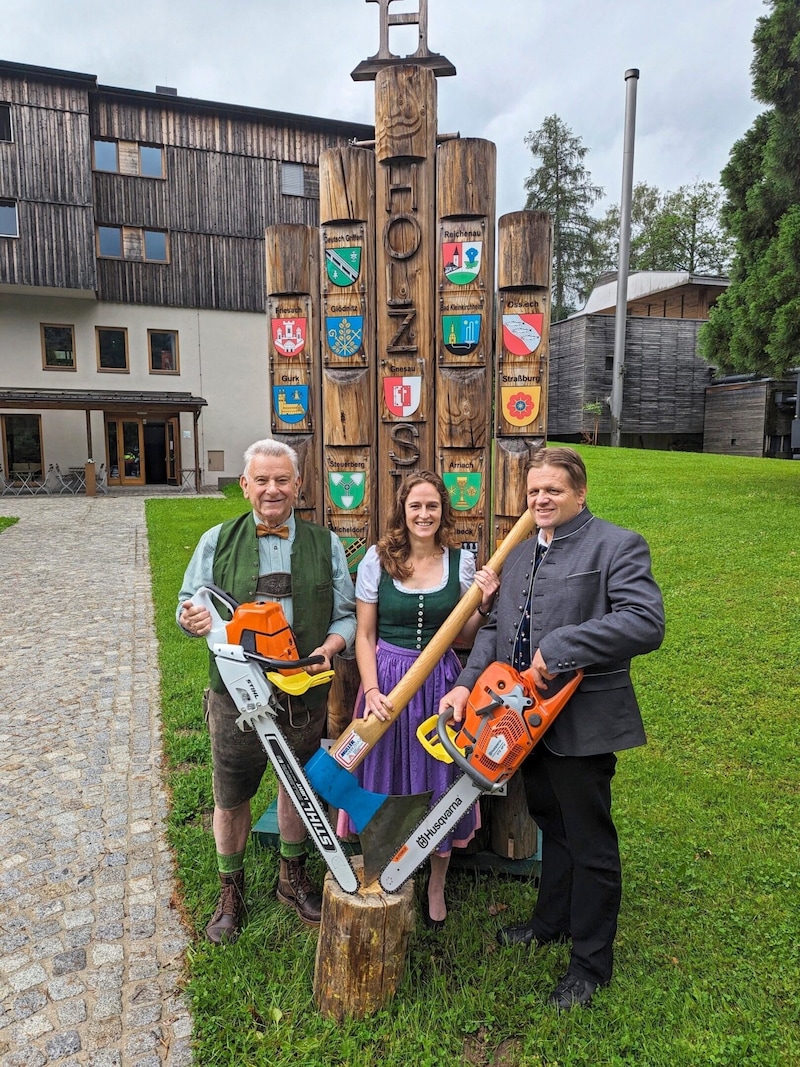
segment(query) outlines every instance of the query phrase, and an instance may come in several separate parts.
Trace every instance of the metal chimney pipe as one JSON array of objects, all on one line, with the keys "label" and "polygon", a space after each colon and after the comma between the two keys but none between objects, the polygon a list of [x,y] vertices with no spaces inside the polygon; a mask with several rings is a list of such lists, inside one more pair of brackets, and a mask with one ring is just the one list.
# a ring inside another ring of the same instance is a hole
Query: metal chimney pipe
[{"label": "metal chimney pipe", "polygon": [[617,294],[615,324],[615,335],[610,403],[611,415],[611,445],[618,448],[621,443],[621,417],[622,413],[628,282],[630,251],[630,236],[637,85],[640,70],[633,68],[625,72],[626,92],[623,169],[620,218],[619,255],[617,282]]}]

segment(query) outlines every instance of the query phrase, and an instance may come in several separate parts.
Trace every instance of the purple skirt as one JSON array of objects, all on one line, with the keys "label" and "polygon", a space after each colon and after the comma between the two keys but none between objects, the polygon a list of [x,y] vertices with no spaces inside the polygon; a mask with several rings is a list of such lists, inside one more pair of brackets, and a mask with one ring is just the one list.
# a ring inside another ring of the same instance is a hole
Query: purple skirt
[{"label": "purple skirt", "polygon": [[[454,685],[462,667],[455,653],[450,649],[437,664],[423,685],[415,694],[407,706],[355,771],[361,786],[375,792],[402,795],[432,791],[431,806],[439,799],[462,772],[454,763],[446,763],[436,760],[425,751],[415,735],[418,726],[437,712],[440,700]],[[386,696],[405,675],[419,655],[419,651],[402,648],[379,639],[376,651],[378,684],[382,693]],[[437,853],[448,853],[453,846],[464,847],[480,826],[480,806],[475,804],[437,848]],[[341,810],[337,827],[340,836],[355,832],[349,817]],[[356,699],[354,719],[364,717],[364,697],[360,687]]]}]

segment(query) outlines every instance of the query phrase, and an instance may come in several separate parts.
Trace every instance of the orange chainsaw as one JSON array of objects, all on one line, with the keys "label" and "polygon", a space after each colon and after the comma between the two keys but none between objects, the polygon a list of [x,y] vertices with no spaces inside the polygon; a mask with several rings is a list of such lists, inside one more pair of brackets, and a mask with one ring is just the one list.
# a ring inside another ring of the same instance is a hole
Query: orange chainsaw
[{"label": "orange chainsaw", "polygon": [[463,723],[454,724],[451,708],[427,720],[417,729],[417,737],[431,756],[445,762],[455,762],[464,772],[428,813],[384,869],[379,880],[382,887],[389,892],[396,891],[428,857],[442,839],[448,835],[483,793],[499,793],[568,702],[582,681],[583,672],[579,670],[551,697],[545,699],[537,689],[530,670],[521,672],[499,661],[491,664],[482,673],[469,695]]}]

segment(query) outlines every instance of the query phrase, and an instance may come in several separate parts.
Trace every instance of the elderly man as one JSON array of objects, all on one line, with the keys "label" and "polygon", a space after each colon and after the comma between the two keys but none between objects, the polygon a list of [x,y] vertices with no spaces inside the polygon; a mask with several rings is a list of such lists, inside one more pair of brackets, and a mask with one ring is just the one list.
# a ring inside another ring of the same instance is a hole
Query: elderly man
[{"label": "elderly man", "polygon": [[[313,674],[330,668],[334,656],[352,648],[355,632],[353,587],[341,541],[329,531],[301,518],[293,509],[301,483],[296,452],[284,443],[269,439],[254,442],[246,451],[240,485],[253,510],[210,529],[202,536],[185,573],[176,615],[180,627],[191,636],[205,637],[212,627],[209,611],[192,603],[192,597],[203,585],[216,584],[239,602],[274,601],[280,603],[295,635],[300,657],[323,656],[325,661],[307,669]],[[237,712],[211,657],[205,711],[211,737],[214,799],[213,827],[221,886],[218,905],[205,933],[213,943],[237,938],[244,909],[244,855],[251,826],[251,799],[257,792],[268,758],[255,731],[242,732],[236,725]],[[311,926],[320,923],[321,895],[306,871],[306,828],[281,785],[277,804],[281,859],[277,896]],[[287,697],[278,722],[301,763],[305,763],[317,750],[326,728],[328,686],[317,686],[301,697]]]},{"label": "elderly man", "polygon": [[453,689],[441,700],[440,713],[448,706],[460,722],[469,693],[485,666],[498,659],[522,670],[531,668],[537,688],[551,694],[576,668],[585,670],[580,687],[522,766],[528,806],[543,833],[541,878],[535,910],[528,922],[497,931],[501,945],[572,942],[568,969],[548,1001],[559,1011],[590,1003],[596,989],[610,981],[621,892],[621,868],[616,829],[611,816],[611,784],[616,764],[615,752],[644,744],[645,734],[629,671],[631,657],[657,649],[665,636],[662,596],[652,574],[648,547],[642,536],[595,517],[586,505],[587,481],[584,462],[574,449],[550,447],[539,450],[527,466],[527,503],[538,528],[538,537],[515,548],[508,556],[499,593],[487,625],[478,631],[472,652]]}]

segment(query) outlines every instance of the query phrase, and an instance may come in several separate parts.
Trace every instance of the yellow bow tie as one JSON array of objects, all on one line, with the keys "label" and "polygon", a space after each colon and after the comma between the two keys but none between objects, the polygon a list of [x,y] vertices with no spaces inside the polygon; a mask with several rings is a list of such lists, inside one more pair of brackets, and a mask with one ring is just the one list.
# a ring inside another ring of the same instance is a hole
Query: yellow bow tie
[{"label": "yellow bow tie", "polygon": [[257,537],[262,537],[270,535],[274,535],[283,539],[288,539],[289,535],[289,528],[286,524],[276,527],[271,527],[259,522],[256,526]]}]

